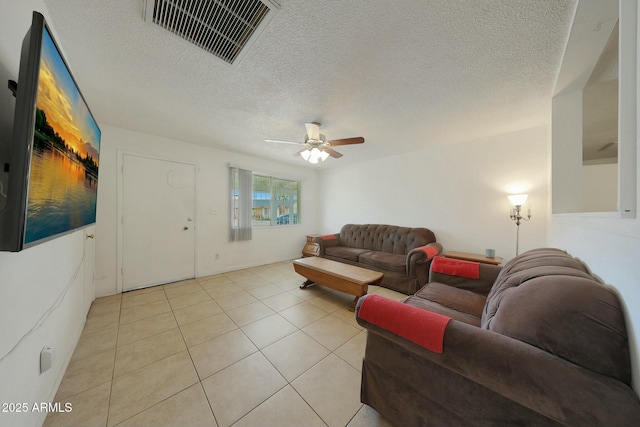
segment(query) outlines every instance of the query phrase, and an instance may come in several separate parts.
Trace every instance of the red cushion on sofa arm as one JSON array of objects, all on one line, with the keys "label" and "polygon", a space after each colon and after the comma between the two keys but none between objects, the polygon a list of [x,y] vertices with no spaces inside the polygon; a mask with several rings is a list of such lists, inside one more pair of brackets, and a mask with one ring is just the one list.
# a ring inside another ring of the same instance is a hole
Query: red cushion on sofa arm
[{"label": "red cushion on sofa arm", "polygon": [[431,266],[431,272],[440,273],[472,279],[480,279],[480,264],[477,262],[447,258],[438,256],[433,259]]},{"label": "red cushion on sofa arm", "polygon": [[433,242],[426,245],[414,248],[407,254],[409,259],[415,254],[419,254],[425,256],[428,261],[440,253],[441,253],[442,249],[441,243]]},{"label": "red cushion on sofa arm", "polygon": [[447,325],[451,318],[443,315],[418,308],[378,295],[367,295],[359,305],[358,317],[415,343],[433,352],[442,353],[443,347],[444,333]]},{"label": "red cushion on sofa arm", "polygon": [[329,234],[317,236],[315,240],[319,245],[320,249],[319,253],[320,257],[325,255],[325,249],[331,247],[340,245],[340,241],[339,234]]},{"label": "red cushion on sofa arm", "polygon": [[326,235],[322,235],[319,237],[323,240],[335,240],[339,238],[339,234],[328,234]]},{"label": "red cushion on sofa arm", "polygon": [[435,256],[439,253],[438,249],[435,247],[430,245],[426,245],[418,248],[416,248],[424,252],[429,259],[434,257]]},{"label": "red cushion on sofa arm", "polygon": [[442,251],[442,247],[440,243],[434,242],[429,243],[429,244],[415,248],[408,252],[407,257],[406,270],[406,274],[411,277],[416,278],[418,282],[418,289],[428,282],[429,268],[432,259]]}]

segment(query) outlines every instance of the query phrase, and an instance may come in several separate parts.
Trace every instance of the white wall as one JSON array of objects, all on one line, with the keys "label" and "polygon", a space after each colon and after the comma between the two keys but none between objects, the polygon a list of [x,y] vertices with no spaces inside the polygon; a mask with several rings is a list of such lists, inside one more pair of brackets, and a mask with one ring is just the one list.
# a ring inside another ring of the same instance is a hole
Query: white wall
[{"label": "white wall", "polygon": [[610,212],[617,211],[618,193],[618,164],[617,163],[597,164],[584,164],[583,169],[583,208],[584,212]]},{"label": "white wall", "polygon": [[582,134],[582,91],[574,91],[555,96],[552,101],[552,141],[562,141],[562,144],[554,144],[551,148],[551,160],[553,164],[552,181],[552,209],[554,213],[578,212],[583,210],[583,185]]},{"label": "white wall", "polygon": [[[0,402],[24,402],[30,404],[52,401],[84,325],[86,315],[84,257],[84,230],[40,245],[15,254],[0,253],[0,322],[3,326],[0,332],[0,357],[4,358],[0,364]],[[23,414],[0,413],[0,425],[23,426],[40,425],[46,414],[30,413]],[[53,367],[42,375],[39,370],[40,352],[46,345],[54,349]],[[93,301],[93,289],[89,296]]]},{"label": "white wall", "polygon": [[516,225],[509,217],[508,194],[524,192],[529,194],[527,205],[532,209],[532,220],[521,225],[520,240],[520,251],[546,245],[546,232],[548,220],[548,128],[544,126],[490,137],[468,142],[430,147],[415,152],[321,172],[319,198],[321,202],[320,233],[338,232],[345,223],[382,223],[431,229],[445,249],[478,253],[484,253],[485,248],[494,248],[497,256],[509,259],[515,255]]},{"label": "white wall", "polygon": [[[85,232],[91,233],[94,229],[86,229],[17,253],[0,253],[0,342],[0,403],[23,402],[31,405],[52,400],[84,324],[87,307],[84,301],[93,299],[91,262],[85,273],[85,245],[90,245],[85,238]],[[15,101],[5,86],[8,79],[18,80],[19,60],[22,40],[31,22],[31,12],[36,9],[47,17],[47,10],[41,0],[3,0],[0,16],[0,111],[0,161],[6,161],[8,153],[4,144],[10,140]],[[0,413],[0,426],[36,426],[41,424],[47,413],[30,412],[24,413]],[[39,374],[39,356],[43,346],[51,346],[54,350],[53,366],[49,371]],[[55,37],[55,24],[50,23]]]},{"label": "white wall", "polygon": [[582,259],[589,265],[592,271],[617,290],[626,309],[629,340],[635,389],[637,394],[640,390],[640,354],[639,350],[640,338],[640,264],[637,259],[640,252],[640,219],[611,218],[574,214],[553,215],[550,230],[550,245],[561,248]]},{"label": "white wall", "polygon": [[[101,126],[102,136],[100,166],[100,187],[99,191],[96,233],[96,292],[98,296],[110,295],[118,292],[118,256],[117,247],[118,225],[118,191],[121,155],[125,152],[169,160],[181,161],[196,164],[196,273],[197,277],[299,257],[305,242],[305,235],[317,232],[317,172],[311,169],[289,165],[231,152],[223,151],[110,126]],[[228,236],[229,213],[228,166],[229,162],[258,172],[269,173],[282,178],[301,179],[302,192],[301,197],[301,225],[254,228],[252,241],[230,243]],[[212,209],[218,210],[218,215],[211,215]],[[215,260],[215,254],[219,254],[219,259]]]},{"label": "white wall", "polygon": [[[637,25],[640,15],[636,0],[622,0],[620,4],[620,82],[619,119],[619,204],[621,208],[619,213],[597,214],[564,213],[552,216],[549,231],[550,245],[562,248],[585,261],[597,275],[615,288],[622,300],[627,316],[627,329],[631,355],[633,388],[640,395],[640,264],[637,257],[640,252],[640,219],[634,217],[638,211],[640,180],[636,165],[640,164],[640,154],[637,150],[638,94],[636,89],[639,78],[637,71],[638,41]],[[553,212],[570,212],[555,209],[555,201],[564,195],[557,190],[555,178],[553,183],[554,205]],[[556,139],[554,131],[553,152],[555,156],[558,147],[566,143],[565,139]],[[554,159],[554,168],[564,169],[563,159]],[[559,119],[564,126],[564,117],[557,117],[554,113],[554,120]],[[575,162],[575,155],[566,161]]]}]

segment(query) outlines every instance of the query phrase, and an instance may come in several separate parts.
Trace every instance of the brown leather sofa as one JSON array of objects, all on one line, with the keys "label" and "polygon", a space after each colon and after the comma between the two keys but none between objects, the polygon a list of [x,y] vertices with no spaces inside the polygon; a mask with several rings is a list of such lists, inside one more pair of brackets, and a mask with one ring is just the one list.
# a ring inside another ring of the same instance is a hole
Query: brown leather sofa
[{"label": "brown leather sofa", "polygon": [[358,322],[368,330],[365,356],[363,361],[361,399],[397,426],[640,426],[640,401],[631,387],[631,364],[624,315],[616,293],[592,274],[581,261],[558,249],[537,249],[520,255],[502,267],[436,257],[432,263],[429,284],[401,303],[376,295],[369,295],[360,299],[356,311]]},{"label": "brown leather sofa", "polygon": [[414,293],[427,283],[431,259],[442,251],[442,246],[437,242],[433,232],[425,228],[413,228],[379,224],[366,224],[362,225],[348,224],[342,227],[340,233],[321,236],[316,239],[320,246],[320,256],[329,259],[385,273],[380,285],[409,295]]}]

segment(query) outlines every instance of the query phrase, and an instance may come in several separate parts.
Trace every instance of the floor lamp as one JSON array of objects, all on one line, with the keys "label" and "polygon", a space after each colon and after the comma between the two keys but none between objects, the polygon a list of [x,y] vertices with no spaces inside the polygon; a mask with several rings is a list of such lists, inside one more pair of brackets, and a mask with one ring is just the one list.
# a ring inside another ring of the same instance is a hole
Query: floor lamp
[{"label": "floor lamp", "polygon": [[510,218],[516,221],[517,230],[516,239],[516,256],[518,256],[519,250],[519,227],[522,220],[527,221],[531,219],[530,206],[527,215],[527,217],[523,217],[521,214],[522,207],[528,198],[528,194],[518,194],[514,195],[509,195],[508,198],[512,205],[510,209]]}]

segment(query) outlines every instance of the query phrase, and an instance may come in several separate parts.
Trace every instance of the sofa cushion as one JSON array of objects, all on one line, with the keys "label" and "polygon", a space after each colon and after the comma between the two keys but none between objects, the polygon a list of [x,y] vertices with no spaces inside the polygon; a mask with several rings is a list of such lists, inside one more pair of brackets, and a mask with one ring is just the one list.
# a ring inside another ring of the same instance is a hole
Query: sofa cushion
[{"label": "sofa cushion", "polygon": [[477,293],[467,290],[461,289],[436,282],[431,282],[418,291],[414,296],[430,300],[447,308],[471,315],[480,320],[484,306],[486,301],[486,297]]},{"label": "sofa cushion", "polygon": [[555,268],[559,268],[567,274],[594,279],[585,265],[565,252],[558,249],[548,248],[542,248],[526,252],[510,260],[501,270],[487,297],[487,301],[482,318],[482,327],[488,329],[502,298],[502,294],[532,278],[545,275]]},{"label": "sofa cushion", "polygon": [[482,327],[530,344],[578,365],[630,384],[631,378],[630,359],[627,347],[627,336],[623,313],[616,296],[610,289],[596,280],[581,262],[561,251],[538,254],[534,257],[516,257],[504,267],[489,295],[482,317]]},{"label": "sofa cushion", "polygon": [[404,302],[408,305],[432,312],[444,315],[461,322],[475,326],[480,326],[480,318],[474,315],[459,311],[433,301],[413,295],[406,298]]},{"label": "sofa cushion", "polygon": [[371,252],[367,249],[356,248],[344,246],[325,247],[325,252],[326,256],[335,258],[339,258],[354,262],[358,262],[359,256],[364,253]]},{"label": "sofa cushion", "polygon": [[375,251],[361,253],[358,258],[358,260],[362,264],[376,267],[401,273],[406,273],[406,263],[407,259],[406,255],[393,254]]},{"label": "sofa cushion", "polygon": [[340,231],[340,244],[345,246],[389,253],[405,255],[413,249],[436,241],[435,235],[432,231],[425,228],[412,228],[381,224],[345,224]]}]

